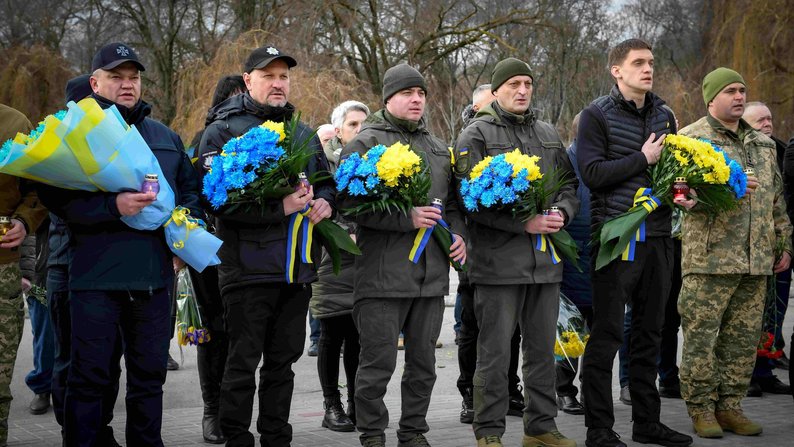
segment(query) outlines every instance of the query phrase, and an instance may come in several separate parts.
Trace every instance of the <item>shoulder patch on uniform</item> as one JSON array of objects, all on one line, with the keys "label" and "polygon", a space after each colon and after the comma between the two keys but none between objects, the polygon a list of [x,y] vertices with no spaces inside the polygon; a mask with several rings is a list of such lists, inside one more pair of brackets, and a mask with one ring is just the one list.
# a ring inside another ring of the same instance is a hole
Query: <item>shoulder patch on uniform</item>
[{"label": "shoulder patch on uniform", "polygon": [[468,173],[470,166],[470,157],[468,148],[462,148],[456,151],[458,152],[453,151],[453,161],[452,165],[456,174],[461,175]]}]

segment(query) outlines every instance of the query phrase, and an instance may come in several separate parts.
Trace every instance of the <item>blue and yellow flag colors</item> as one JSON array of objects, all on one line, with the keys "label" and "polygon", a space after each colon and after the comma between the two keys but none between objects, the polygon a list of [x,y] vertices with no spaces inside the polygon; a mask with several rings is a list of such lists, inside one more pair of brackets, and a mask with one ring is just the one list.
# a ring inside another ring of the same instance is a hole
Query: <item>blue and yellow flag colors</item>
[{"label": "blue and yellow flag colors", "polygon": [[550,237],[545,234],[536,234],[535,237],[536,241],[535,245],[535,249],[545,253],[545,251],[549,253],[553,264],[558,264],[561,260]]},{"label": "blue and yellow flag colors", "polygon": [[[286,264],[285,269],[286,281],[290,284],[294,282],[294,277],[296,257],[296,251],[300,248],[300,256],[301,262],[309,264],[313,263],[311,256],[311,250],[312,246],[314,225],[306,215],[312,210],[308,204],[303,210],[292,214],[288,223]],[[300,244],[298,237],[300,234]]]},{"label": "blue and yellow flag colors", "polygon": [[[661,200],[652,195],[652,188],[639,188],[635,194],[633,206],[629,211],[643,207],[649,214],[661,205]],[[622,261],[634,261],[637,242],[645,242],[646,236],[646,224],[644,219],[635,232],[634,236],[630,239],[628,244],[621,255]]]}]

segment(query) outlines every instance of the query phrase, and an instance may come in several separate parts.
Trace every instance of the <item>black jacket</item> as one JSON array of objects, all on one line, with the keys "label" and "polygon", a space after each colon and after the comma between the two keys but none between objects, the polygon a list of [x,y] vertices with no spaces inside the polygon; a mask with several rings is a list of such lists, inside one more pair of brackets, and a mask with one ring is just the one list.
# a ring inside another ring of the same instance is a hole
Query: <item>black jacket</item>
[{"label": "black jacket", "polygon": [[[286,282],[286,241],[289,216],[284,216],[282,200],[274,200],[265,207],[227,212],[223,208],[213,212],[216,218],[216,236],[225,241],[218,254],[222,262],[219,268],[219,280],[222,292],[252,284]],[[199,165],[208,168],[212,157],[220,153],[226,142],[269,120],[277,122],[290,120],[295,109],[290,103],[283,107],[272,107],[258,104],[246,93],[231,97],[209,111],[206,128],[199,147]],[[306,170],[307,174],[328,170],[328,164],[319,141],[311,129],[301,123],[298,129],[297,142],[311,137],[311,144],[317,155],[310,160]],[[295,262],[295,283],[311,283],[317,279],[314,265]],[[331,179],[314,184],[314,197],[324,199],[334,206],[334,187]],[[314,242],[312,258],[319,261],[321,257],[320,244]]]},{"label": "black jacket", "polygon": [[[582,111],[577,139],[578,162],[582,180],[591,190],[592,229],[596,229],[600,224],[625,212],[632,207],[635,194],[639,188],[651,186],[647,171],[648,164],[641,148],[652,132],[657,138],[661,135],[676,132],[675,121],[671,113],[663,107],[664,101],[651,92],[646,93],[644,106],[638,110],[635,103],[624,98],[615,85],[609,95],[598,98]],[[663,204],[646,218],[646,233],[648,237],[670,236],[671,226],[671,209]]]},{"label": "black jacket", "polygon": [[[40,185],[40,197],[49,210],[66,221],[71,235],[69,243],[72,250],[72,259],[70,267],[70,289],[78,290],[152,290],[164,287],[169,284],[173,273],[171,252],[167,247],[163,227],[152,232],[132,229],[120,220],[121,215],[116,205],[117,193],[74,191]],[[198,188],[198,178],[185,152],[179,136],[163,124],[148,117],[152,108],[142,100],[132,109],[116,104],[122,116],[128,124],[135,125],[157,159],[165,177],[175,194],[175,203],[190,209],[192,216],[204,217],[199,203]],[[104,109],[114,104],[101,96],[93,96]]]}]

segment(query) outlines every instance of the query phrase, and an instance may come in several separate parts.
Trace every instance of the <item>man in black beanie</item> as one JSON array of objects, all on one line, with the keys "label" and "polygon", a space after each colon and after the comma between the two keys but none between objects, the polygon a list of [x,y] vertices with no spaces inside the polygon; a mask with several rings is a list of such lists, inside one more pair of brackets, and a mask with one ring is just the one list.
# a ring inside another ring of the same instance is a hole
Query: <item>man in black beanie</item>
[{"label": "man in black beanie", "polygon": [[472,261],[468,279],[475,289],[473,307],[480,330],[477,342],[477,364],[474,376],[474,416],[473,427],[478,447],[501,447],[508,407],[508,368],[511,341],[517,324],[521,328],[525,401],[523,447],[548,446],[573,447],[577,444],[558,432],[554,419],[557,415],[554,348],[563,266],[551,253],[534,248],[539,235],[557,232],[574,217],[580,205],[576,195],[577,181],[561,140],[553,126],[537,119],[530,105],[533,88],[533,73],[527,63],[512,57],[498,62],[492,72],[491,89],[497,99],[481,109],[459,137],[455,149],[456,158],[455,173],[460,180],[468,180],[471,169],[485,158],[518,150],[523,154],[540,157],[539,168],[545,176],[571,179],[543,206],[560,208],[560,215],[536,215],[524,223],[509,211],[482,209],[467,215]]},{"label": "man in black beanie", "polygon": [[[402,406],[397,436],[399,441],[398,446],[430,446],[424,435],[429,431],[426,416],[435,380],[435,345],[439,335],[444,311],[444,297],[448,292],[450,260],[436,242],[429,242],[417,263],[412,263],[409,257],[418,229],[431,228],[443,217],[457,235],[450,248],[450,258],[463,263],[467,254],[464,238],[459,235],[465,230],[451,181],[451,155],[446,145],[430,133],[425,124],[424,113],[427,87],[423,76],[412,67],[402,64],[388,69],[384,76],[383,91],[384,109],[370,115],[357,136],[345,146],[341,156],[342,161],[353,152],[362,153],[379,144],[387,146],[400,142],[408,145],[428,164],[431,183],[428,199],[437,198],[443,201],[443,212],[431,206],[416,206],[408,213],[371,212],[350,217],[358,224],[357,241],[362,253],[355,261],[354,303],[353,316],[359,331],[361,348],[355,395],[356,417],[362,445],[372,447],[385,446],[384,431],[389,423],[388,411],[382,399],[396,365],[398,333],[403,330],[406,359],[401,388]],[[340,209],[349,208],[361,203],[354,197],[340,194]]]}]

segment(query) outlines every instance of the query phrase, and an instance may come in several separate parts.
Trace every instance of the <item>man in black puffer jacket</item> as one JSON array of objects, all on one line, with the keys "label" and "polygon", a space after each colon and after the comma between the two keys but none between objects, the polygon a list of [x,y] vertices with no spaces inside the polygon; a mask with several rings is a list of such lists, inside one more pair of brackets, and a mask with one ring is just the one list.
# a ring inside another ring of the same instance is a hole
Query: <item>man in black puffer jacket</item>
[{"label": "man in black puffer jacket", "polygon": [[[591,269],[593,290],[593,316],[592,331],[583,360],[583,396],[586,400],[585,421],[588,428],[586,446],[591,447],[626,447],[612,430],[614,419],[611,390],[612,368],[614,357],[622,341],[624,310],[627,303],[632,305],[632,321],[630,351],[630,386],[633,420],[633,439],[638,442],[687,447],[692,441],[691,437],[675,432],[659,422],[660,400],[655,382],[664,311],[672,280],[673,256],[673,242],[671,238],[671,209],[663,204],[648,216],[646,222],[647,240],[637,243],[634,261],[615,260],[600,270]],[[639,39],[629,39],[617,45],[609,54],[610,71],[617,84],[608,95],[597,99],[582,111],[577,139],[578,161],[582,180],[591,190],[591,228],[595,230],[603,223],[629,210],[632,206],[637,189],[650,186],[646,168],[659,160],[665,135],[676,131],[674,118],[669,110],[662,107],[664,102],[650,91],[653,83],[653,57],[650,45]],[[595,261],[598,247],[594,247],[592,257]],[[695,204],[690,200],[685,206]]]},{"label": "man in black puffer jacket", "polygon": [[[169,340],[170,286],[173,282],[172,255],[168,248],[162,228],[152,231],[135,230],[121,221],[121,216],[134,216],[156,199],[153,193],[124,192],[120,193],[74,191],[41,186],[41,197],[51,211],[66,222],[71,233],[70,246],[72,257],[69,270],[71,320],[80,323],[72,325],[71,362],[66,393],[65,426],[66,446],[95,446],[105,423],[102,400],[116,384],[112,363],[118,362],[114,349],[119,337],[123,337],[127,375],[127,416],[126,439],[128,445],[161,446],[162,386],[165,380]],[[95,100],[105,109],[115,105],[127,123],[136,127],[158,160],[164,176],[174,192],[176,204],[189,208],[192,215],[200,218],[203,214],[199,204],[197,176],[191,165],[178,135],[161,123],[148,117],[152,108],[141,100],[141,72],[144,68],[134,51],[124,43],[111,43],[101,48],[94,57],[90,82]]]},{"label": "man in black puffer jacket", "polygon": [[[229,352],[222,382],[219,414],[222,431],[227,440],[227,446],[254,446],[254,436],[249,432],[256,389],[255,372],[264,354],[264,364],[260,371],[259,412],[257,427],[263,446],[290,445],[293,430],[288,421],[293,385],[292,364],[298,360],[303,350],[307,312],[311,291],[309,285],[317,279],[314,265],[296,262],[293,283],[286,283],[287,227],[292,214],[311,204],[309,219],[315,223],[332,216],[334,188],[329,180],[312,185],[311,189],[301,188],[279,200],[272,200],[266,207],[232,211],[222,208],[215,211],[217,236],[225,242],[218,253],[223,263],[218,268],[220,288],[225,310],[225,324],[229,341]],[[211,164],[211,157],[218,155],[227,141],[266,121],[288,122],[296,110],[288,101],[290,69],[297,61],[270,45],[253,50],[244,64],[243,76],[248,92],[229,98],[210,111],[207,120],[208,124],[199,147],[200,163],[207,170]],[[301,123],[293,140],[299,142],[308,139],[317,156],[310,159],[306,171],[308,176],[329,168],[319,141],[308,127]],[[313,259],[321,259],[319,244],[313,244]]]}]

